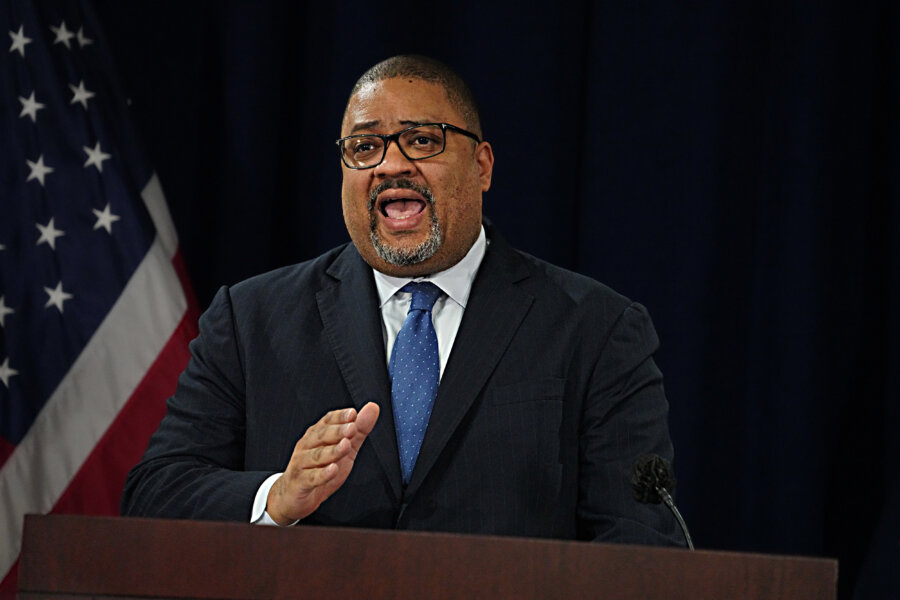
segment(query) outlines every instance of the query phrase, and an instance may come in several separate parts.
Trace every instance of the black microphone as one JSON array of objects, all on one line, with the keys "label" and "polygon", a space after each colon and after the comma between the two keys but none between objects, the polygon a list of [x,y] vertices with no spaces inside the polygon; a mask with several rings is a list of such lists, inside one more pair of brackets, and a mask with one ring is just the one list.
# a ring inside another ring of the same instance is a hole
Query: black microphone
[{"label": "black microphone", "polygon": [[633,466],[631,483],[635,499],[643,503],[655,504],[664,503],[674,515],[682,530],[690,550],[694,550],[693,542],[686,525],[670,494],[669,489],[673,490],[676,482],[673,476],[669,462],[665,459],[655,454],[649,454],[638,459]]}]

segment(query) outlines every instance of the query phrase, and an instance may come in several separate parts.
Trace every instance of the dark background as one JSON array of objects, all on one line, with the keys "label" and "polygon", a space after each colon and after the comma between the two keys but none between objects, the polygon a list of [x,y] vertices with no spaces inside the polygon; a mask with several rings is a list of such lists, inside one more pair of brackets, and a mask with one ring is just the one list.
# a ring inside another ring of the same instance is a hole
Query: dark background
[{"label": "dark background", "polygon": [[400,52],[426,53],[450,63],[470,82],[481,104],[485,135],[496,155],[493,187],[485,198],[485,212],[514,245],[545,259],[595,277],[650,308],[663,343],[657,359],[667,377],[681,506],[698,547],[838,557],[842,598],[900,598],[900,345],[900,9],[896,2],[633,2],[534,4],[391,2],[216,2],[95,0],[144,144],[163,183],[200,304],[205,307],[218,286],[315,255],[347,239],[340,211],[340,167],[334,144],[347,95],[356,77],[377,61]]}]

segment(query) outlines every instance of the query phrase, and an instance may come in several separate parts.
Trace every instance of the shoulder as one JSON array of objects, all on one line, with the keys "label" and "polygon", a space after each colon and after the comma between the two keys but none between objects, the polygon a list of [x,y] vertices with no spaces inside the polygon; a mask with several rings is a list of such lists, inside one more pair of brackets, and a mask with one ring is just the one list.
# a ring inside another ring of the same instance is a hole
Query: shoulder
[{"label": "shoulder", "polygon": [[581,310],[609,316],[620,315],[631,306],[642,307],[610,287],[590,277],[553,264],[522,251],[512,248],[500,237],[491,243],[488,253],[494,252],[493,260],[489,263],[488,274],[496,275],[500,271],[516,274],[511,278],[511,282],[523,292],[533,296],[538,303],[561,305],[577,312]]},{"label": "shoulder", "polygon": [[529,265],[536,279],[546,286],[552,287],[567,295],[575,302],[579,303],[591,299],[595,300],[599,299],[616,304],[628,304],[632,302],[625,296],[601,282],[588,276],[558,266],[520,251],[516,251],[525,263]]},{"label": "shoulder", "polygon": [[246,341],[255,340],[260,343],[265,339],[284,334],[288,331],[315,331],[320,327],[319,300],[322,291],[338,284],[340,276],[364,278],[367,266],[352,245],[348,243],[333,249],[313,259],[260,274],[230,286],[221,287],[200,319],[200,332],[208,336],[216,332],[227,339],[236,336]]},{"label": "shoulder", "polygon": [[358,254],[352,244],[348,243],[337,247],[313,259],[291,265],[278,268],[249,278],[231,286],[224,286],[233,302],[248,302],[279,303],[285,301],[296,301],[301,297],[314,296],[317,291],[334,280],[327,273],[341,260],[351,260]]},{"label": "shoulder", "polygon": [[573,326],[572,334],[579,338],[590,332],[588,337],[604,348],[612,336],[640,340],[650,348],[658,346],[658,339],[650,314],[644,306],[593,278],[553,264],[512,247],[492,228],[491,242],[483,264],[485,278],[497,278],[506,283],[487,287],[496,290],[506,289],[513,295],[527,295],[532,303],[528,318],[533,322],[550,323],[567,330]]},{"label": "shoulder", "polygon": [[298,315],[306,313],[317,304],[317,295],[320,291],[336,284],[341,276],[365,276],[367,266],[351,243],[347,243],[328,251],[314,259],[272,270],[249,278],[232,285],[223,285],[218,291],[203,316],[213,318],[216,314],[221,318],[244,320],[254,323],[287,317],[294,318]]},{"label": "shoulder", "polygon": [[[651,317],[646,307],[634,301],[595,279],[555,265],[503,244],[497,247],[499,253],[506,253],[509,264],[518,263],[521,275],[515,285],[534,298],[530,314],[532,319],[542,323],[550,323],[557,331],[564,331],[580,342],[591,356],[602,356],[616,365],[635,365],[653,355],[659,349],[659,339]],[[608,366],[610,373],[616,369]]]}]

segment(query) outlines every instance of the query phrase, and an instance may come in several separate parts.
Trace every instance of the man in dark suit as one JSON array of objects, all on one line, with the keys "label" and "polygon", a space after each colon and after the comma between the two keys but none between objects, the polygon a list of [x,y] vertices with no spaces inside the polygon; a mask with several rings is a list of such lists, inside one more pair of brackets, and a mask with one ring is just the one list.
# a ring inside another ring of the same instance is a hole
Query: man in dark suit
[{"label": "man in dark suit", "polygon": [[649,452],[672,458],[662,377],[652,359],[659,342],[646,310],[599,283],[513,250],[482,218],[482,193],[490,188],[493,162],[492,146],[483,140],[475,102],[462,80],[445,66],[427,58],[400,56],[380,63],[364,74],[352,91],[342,123],[343,213],[352,242],[311,261],[281,269],[220,290],[201,320],[200,335],[192,344],[192,358],[141,463],[129,475],[122,503],[123,514],[288,524],[307,523],[660,544],[682,544],[676,523],[663,507],[635,503],[628,483],[633,462]]}]

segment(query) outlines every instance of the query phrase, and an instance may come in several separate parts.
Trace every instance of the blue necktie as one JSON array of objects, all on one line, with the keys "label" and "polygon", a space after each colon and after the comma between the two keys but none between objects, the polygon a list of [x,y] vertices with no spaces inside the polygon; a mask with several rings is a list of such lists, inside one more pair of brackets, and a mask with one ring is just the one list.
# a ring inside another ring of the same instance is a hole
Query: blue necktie
[{"label": "blue necktie", "polygon": [[440,371],[437,337],[433,326],[431,310],[435,302],[443,293],[436,285],[428,282],[412,282],[403,287],[402,291],[412,293],[410,308],[393,346],[389,364],[389,373],[391,378],[393,411],[404,484],[409,481],[426,430],[439,383]]}]

